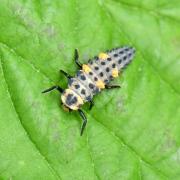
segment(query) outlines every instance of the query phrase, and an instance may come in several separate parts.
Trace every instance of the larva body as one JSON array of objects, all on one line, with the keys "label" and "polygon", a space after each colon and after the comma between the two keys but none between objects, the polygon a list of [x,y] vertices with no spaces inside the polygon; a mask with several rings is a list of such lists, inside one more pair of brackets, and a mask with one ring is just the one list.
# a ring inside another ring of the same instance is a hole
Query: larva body
[{"label": "larva body", "polygon": [[101,53],[97,56],[95,57],[86,64],[82,64],[82,70],[78,71],[75,77],[69,79],[68,85],[68,89],[65,90],[61,97],[62,101],[65,105],[66,106],[73,110],[78,110],[84,103],[89,101],[92,100],[93,96],[95,95],[105,88],[105,85],[109,85],[110,81],[117,77],[118,77],[119,72],[128,65],[131,61],[133,57],[135,52],[134,48],[128,47],[121,47],[123,48],[118,48],[110,50],[105,53]]},{"label": "larva body", "polygon": [[61,71],[68,79],[68,88],[64,89],[59,86],[54,86],[42,92],[45,93],[51,91],[55,89],[61,93],[61,97],[62,103],[65,109],[72,110],[77,110],[82,118],[83,122],[81,129],[81,136],[82,134],[87,122],[86,116],[81,109],[81,107],[84,103],[89,102],[90,104],[90,109],[94,105],[93,100],[93,96],[95,95],[104,89],[109,89],[121,87],[117,85],[110,85],[110,83],[114,78],[118,77],[119,73],[130,63],[134,56],[135,52],[135,48],[125,46],[125,47],[116,48],[106,52],[102,53],[90,60],[85,64],[81,65],[78,59],[78,53],[75,49],[75,63],[79,66],[81,70],[78,70],[74,78],[67,73],[62,70]]}]

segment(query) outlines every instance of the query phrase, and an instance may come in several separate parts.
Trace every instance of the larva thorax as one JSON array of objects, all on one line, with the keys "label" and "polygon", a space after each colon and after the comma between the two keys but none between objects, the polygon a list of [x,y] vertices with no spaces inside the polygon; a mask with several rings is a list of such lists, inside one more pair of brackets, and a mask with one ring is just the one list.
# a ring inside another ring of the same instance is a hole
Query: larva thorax
[{"label": "larva thorax", "polygon": [[95,94],[99,93],[102,89],[104,89],[107,84],[112,80],[117,77],[118,77],[118,73],[128,65],[131,61],[134,55],[135,51],[135,49],[130,47],[123,47],[119,48],[116,48],[111,50],[104,53],[101,53],[97,56],[90,60],[87,64],[83,64],[82,69],[77,72],[75,77],[71,78],[68,83],[68,89],[65,90],[61,97],[63,104],[69,108],[73,110],[77,110],[86,102],[91,100]]}]

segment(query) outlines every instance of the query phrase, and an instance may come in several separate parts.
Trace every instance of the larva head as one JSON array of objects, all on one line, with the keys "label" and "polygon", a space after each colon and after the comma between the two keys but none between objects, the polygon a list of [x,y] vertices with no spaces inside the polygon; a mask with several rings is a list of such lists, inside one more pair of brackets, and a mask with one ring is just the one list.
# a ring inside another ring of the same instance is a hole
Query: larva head
[{"label": "larva head", "polygon": [[83,101],[81,97],[72,90],[71,89],[67,89],[62,93],[61,98],[64,108],[64,109],[77,110],[83,105]]}]

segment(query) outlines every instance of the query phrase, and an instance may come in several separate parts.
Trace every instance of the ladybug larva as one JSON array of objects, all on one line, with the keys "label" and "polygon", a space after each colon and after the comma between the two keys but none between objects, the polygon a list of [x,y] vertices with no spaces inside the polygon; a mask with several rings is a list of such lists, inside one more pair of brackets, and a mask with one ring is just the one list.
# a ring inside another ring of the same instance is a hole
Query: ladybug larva
[{"label": "ladybug larva", "polygon": [[110,81],[117,77],[120,71],[126,67],[131,61],[135,53],[135,48],[124,46],[126,47],[115,48],[111,50],[104,52],[100,53],[99,55],[94,57],[94,58],[89,60],[87,64],[81,64],[79,61],[79,57],[77,49],[75,49],[75,53],[74,58],[76,65],[82,70],[78,70],[74,77],[62,70],[59,70],[68,78],[68,88],[64,89],[59,86],[55,85],[50,88],[43,91],[42,93],[46,93],[55,89],[61,93],[61,99],[64,109],[69,111],[74,110],[78,111],[83,121],[81,129],[80,135],[82,135],[86,125],[87,119],[84,113],[81,108],[84,103],[89,102],[90,104],[90,110],[94,104],[93,100],[93,96],[100,92],[100,91],[104,89],[108,89],[119,88],[119,85],[110,85]]}]

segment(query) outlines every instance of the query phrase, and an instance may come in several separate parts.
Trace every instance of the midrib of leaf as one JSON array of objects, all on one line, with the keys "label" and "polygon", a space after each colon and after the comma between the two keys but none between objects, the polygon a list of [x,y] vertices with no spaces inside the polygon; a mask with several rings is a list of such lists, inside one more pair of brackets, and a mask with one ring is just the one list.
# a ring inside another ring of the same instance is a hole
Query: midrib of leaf
[{"label": "midrib of leaf", "polygon": [[7,92],[13,108],[21,125],[26,133],[27,136],[29,140],[37,151],[42,158],[46,164],[47,166],[50,170],[56,179],[61,179],[60,175],[59,175],[50,163],[50,162],[44,154],[43,156],[43,154],[38,147],[38,146],[35,141],[31,138],[31,136],[26,128],[23,124],[22,122],[20,113],[18,112],[16,107],[16,103],[14,103],[13,97],[10,90],[9,86],[6,79],[5,70],[3,63],[6,63],[4,62],[3,62],[3,58],[1,55],[0,59],[0,63],[2,71],[3,77],[4,77],[4,81],[6,85]]}]

